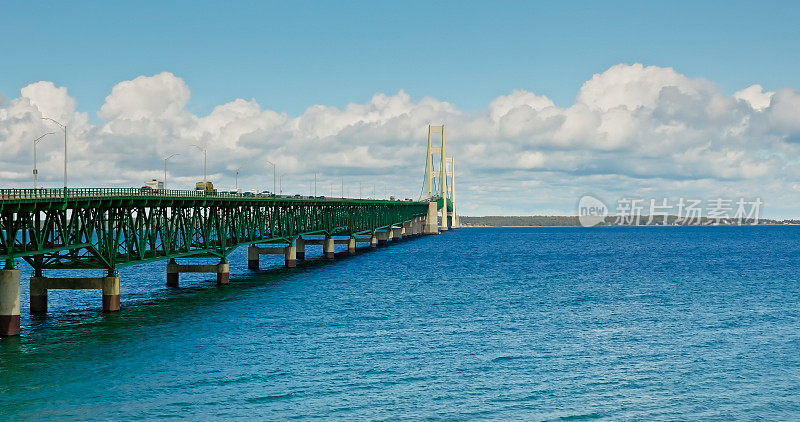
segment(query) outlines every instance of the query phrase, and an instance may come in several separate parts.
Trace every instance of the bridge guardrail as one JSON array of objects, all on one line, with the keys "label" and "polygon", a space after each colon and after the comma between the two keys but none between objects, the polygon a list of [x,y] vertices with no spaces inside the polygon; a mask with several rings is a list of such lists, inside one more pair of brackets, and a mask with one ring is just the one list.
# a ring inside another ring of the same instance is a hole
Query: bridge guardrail
[{"label": "bridge guardrail", "polygon": [[[27,200],[57,200],[93,198],[111,198],[116,197],[125,198],[136,197],[149,198],[158,197],[181,198],[192,198],[213,197],[247,199],[261,198],[266,199],[307,199],[336,201],[345,200],[372,200],[365,199],[330,197],[296,196],[276,195],[272,194],[268,195],[249,193],[211,192],[195,190],[169,190],[165,189],[145,190],[138,188],[41,188],[34,189],[28,188],[26,189],[0,189],[0,202]],[[393,201],[397,202],[407,202],[405,201]]]}]

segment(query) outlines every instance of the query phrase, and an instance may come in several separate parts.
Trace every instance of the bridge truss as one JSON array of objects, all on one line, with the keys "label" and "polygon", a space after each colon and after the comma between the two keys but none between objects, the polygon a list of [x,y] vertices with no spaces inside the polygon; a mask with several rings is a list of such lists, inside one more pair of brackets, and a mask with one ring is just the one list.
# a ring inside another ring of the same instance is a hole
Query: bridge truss
[{"label": "bridge truss", "polygon": [[191,257],[217,257],[223,259],[239,245],[261,243],[291,243],[301,235],[350,236],[374,233],[426,215],[429,208],[427,202],[417,202],[306,197],[302,198],[249,196],[238,194],[214,194],[197,191],[161,190],[141,193],[139,189],[76,189],[62,190],[2,189],[0,193],[0,261],[12,262],[16,258],[24,259],[40,276],[42,269],[107,269],[110,274],[120,267],[168,258]]}]

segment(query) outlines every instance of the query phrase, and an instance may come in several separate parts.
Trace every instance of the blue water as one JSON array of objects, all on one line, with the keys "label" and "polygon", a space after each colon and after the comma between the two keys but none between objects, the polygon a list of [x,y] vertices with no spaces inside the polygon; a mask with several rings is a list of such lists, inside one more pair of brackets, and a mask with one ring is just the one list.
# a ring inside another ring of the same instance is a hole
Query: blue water
[{"label": "blue water", "polygon": [[98,292],[51,291],[49,315],[35,318],[27,315],[27,283],[23,283],[23,337],[0,340],[0,412],[4,418],[56,419],[257,418],[277,420],[325,418],[348,419],[642,420],[731,419],[800,420],[800,227],[653,227],[649,228],[467,228],[405,242],[329,262],[317,259],[295,269],[280,269],[281,257],[262,257],[263,272],[248,272],[244,247],[232,255],[232,285],[217,289],[213,275],[182,275],[180,290],[165,288],[164,262],[122,270],[122,313],[103,316]]}]

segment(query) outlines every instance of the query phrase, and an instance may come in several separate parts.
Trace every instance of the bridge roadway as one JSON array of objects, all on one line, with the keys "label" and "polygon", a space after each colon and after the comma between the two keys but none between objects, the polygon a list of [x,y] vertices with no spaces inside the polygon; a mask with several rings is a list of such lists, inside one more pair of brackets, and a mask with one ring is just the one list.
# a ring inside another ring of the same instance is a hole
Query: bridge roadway
[{"label": "bridge roadway", "polygon": [[[103,293],[103,311],[119,311],[119,283],[117,268],[170,258],[167,268],[167,285],[177,286],[179,272],[216,272],[218,284],[228,284],[229,271],[226,257],[239,246],[248,244],[249,269],[258,268],[258,256],[262,254],[284,254],[285,266],[294,266],[297,259],[303,259],[306,245],[321,244],[327,258],[333,258],[334,245],[346,243],[353,254],[357,242],[369,242],[372,247],[403,236],[438,233],[436,202],[422,202],[340,198],[267,196],[175,190],[142,191],[138,189],[0,189],[0,264],[5,263],[5,269],[0,269],[0,336],[19,335],[20,273],[15,267],[15,259],[23,259],[35,270],[31,282],[31,313],[47,312],[47,289],[100,289]],[[106,269],[105,277],[83,278],[46,278],[43,271],[60,269]],[[220,263],[211,265],[178,264],[175,258],[210,258],[218,258]]]}]

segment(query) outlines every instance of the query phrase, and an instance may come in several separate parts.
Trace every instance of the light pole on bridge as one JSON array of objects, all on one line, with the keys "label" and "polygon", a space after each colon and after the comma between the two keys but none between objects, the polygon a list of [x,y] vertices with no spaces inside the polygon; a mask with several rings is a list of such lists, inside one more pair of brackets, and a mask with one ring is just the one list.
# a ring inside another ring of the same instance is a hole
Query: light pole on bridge
[{"label": "light pole on bridge", "polygon": [[276,165],[272,162],[268,160],[266,160],[273,168],[273,192],[272,190],[273,195],[275,195],[276,185]]},{"label": "light pole on bridge", "polygon": [[50,135],[55,133],[53,132],[48,132],[35,139],[33,149],[34,147],[34,160],[33,175],[34,189],[37,189],[38,176],[37,161],[37,152],[36,147],[39,141],[43,139],[45,136]]},{"label": "light pole on bridge", "polygon": [[67,126],[51,118],[47,117],[41,117],[42,120],[48,120],[56,124],[61,127],[64,133],[64,194],[66,198],[67,186]]},{"label": "light pole on bridge", "polygon": [[165,191],[167,187],[167,161],[172,158],[181,154],[177,153],[174,153],[174,154],[164,158],[164,187]]},{"label": "light pole on bridge", "polygon": [[285,173],[281,175],[280,174],[279,181],[279,194],[283,195],[282,194],[282,178],[287,174]]}]

